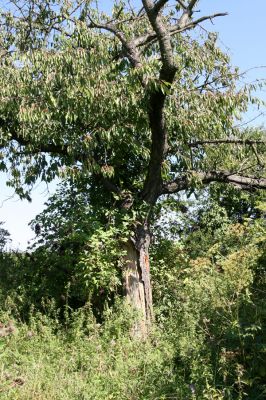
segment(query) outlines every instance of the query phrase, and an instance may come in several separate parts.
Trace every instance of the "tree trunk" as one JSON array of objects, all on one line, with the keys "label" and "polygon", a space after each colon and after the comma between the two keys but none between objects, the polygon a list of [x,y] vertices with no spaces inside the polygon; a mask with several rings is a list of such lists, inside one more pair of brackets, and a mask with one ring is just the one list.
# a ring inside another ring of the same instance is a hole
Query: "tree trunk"
[{"label": "tree trunk", "polygon": [[152,305],[152,294],[150,278],[149,250],[150,240],[150,235],[146,227],[138,227],[136,234],[136,240],[129,240],[125,246],[126,254],[125,258],[124,281],[124,288],[127,301],[139,314],[139,319],[133,327],[133,336],[143,338],[147,336],[150,328],[153,316]]}]

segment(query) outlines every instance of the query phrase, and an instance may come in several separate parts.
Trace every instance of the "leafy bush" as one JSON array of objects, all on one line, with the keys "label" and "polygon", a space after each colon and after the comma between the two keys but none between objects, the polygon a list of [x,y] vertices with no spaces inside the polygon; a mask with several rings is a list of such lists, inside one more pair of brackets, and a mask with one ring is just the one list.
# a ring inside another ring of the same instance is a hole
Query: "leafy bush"
[{"label": "leafy bush", "polygon": [[[261,220],[250,220],[244,224],[224,224],[213,233],[212,224],[206,225],[205,231],[193,232],[181,242],[162,240],[154,249],[153,261],[154,265],[154,297],[158,322],[170,341],[176,347],[176,373],[185,377],[185,381],[193,386],[198,399],[218,398],[223,399],[262,398],[265,391],[265,369],[262,367],[266,349],[266,339],[263,333],[266,321],[264,292],[265,278],[265,221]],[[200,246],[196,245],[191,253],[190,247],[200,235],[204,235]],[[210,243],[209,249],[206,242]]]}]

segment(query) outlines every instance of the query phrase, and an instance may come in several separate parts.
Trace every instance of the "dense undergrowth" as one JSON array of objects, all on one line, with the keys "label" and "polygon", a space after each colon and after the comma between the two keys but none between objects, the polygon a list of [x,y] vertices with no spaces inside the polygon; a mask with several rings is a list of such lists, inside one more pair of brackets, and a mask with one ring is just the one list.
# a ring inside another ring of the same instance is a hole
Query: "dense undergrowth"
[{"label": "dense undergrowth", "polygon": [[[102,286],[96,280],[94,285],[84,285],[84,277],[77,273],[70,254],[60,258],[65,261],[64,270],[58,264],[54,249],[40,248],[29,254],[1,252],[0,287],[1,308],[0,313],[0,398],[4,400],[25,399],[69,400],[78,399],[98,400],[113,399],[122,400],[249,399],[265,399],[266,387],[265,355],[266,351],[265,324],[266,320],[265,295],[265,219],[264,214],[234,220],[224,208],[212,205],[209,210],[193,211],[190,216],[194,221],[186,224],[191,228],[182,232],[182,239],[158,235],[152,249],[153,290],[156,322],[147,341],[132,338],[130,328],[135,318],[120,298],[119,291]],[[105,282],[99,272],[101,283]],[[197,220],[192,216],[197,211]],[[101,294],[103,303],[99,307]]]}]

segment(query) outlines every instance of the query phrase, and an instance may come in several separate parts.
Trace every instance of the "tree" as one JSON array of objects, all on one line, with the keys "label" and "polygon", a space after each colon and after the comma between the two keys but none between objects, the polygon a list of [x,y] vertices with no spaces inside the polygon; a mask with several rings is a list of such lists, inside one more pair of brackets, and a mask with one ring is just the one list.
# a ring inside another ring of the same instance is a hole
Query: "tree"
[{"label": "tree", "polygon": [[263,156],[265,149],[265,133],[260,129],[241,129],[241,114],[247,110],[249,101],[258,102],[250,95],[255,86],[240,87],[238,83],[241,73],[230,65],[229,57],[217,46],[217,35],[200,30],[202,22],[227,15],[223,13],[196,16],[198,0],[177,1],[174,7],[166,0],[143,0],[141,9],[137,11],[128,2],[114,1],[112,15],[108,16],[89,0],[74,1],[54,0],[49,1],[31,0],[26,3],[14,0],[11,9],[2,13],[1,54],[1,69],[0,73],[1,95],[0,116],[2,160],[0,167],[11,171],[9,184],[14,186],[21,196],[30,197],[28,187],[39,178],[50,182],[56,175],[69,176],[84,184],[91,203],[111,215],[114,222],[124,218],[131,221],[131,228],[124,246],[125,255],[124,280],[125,293],[131,304],[143,314],[143,320],[137,330],[145,333],[152,319],[152,299],[149,264],[150,228],[158,200],[163,196],[173,196],[179,192],[193,193],[197,189],[215,182],[230,184],[247,191],[266,188],[266,182]]},{"label": "tree", "polygon": [[10,241],[9,237],[10,235],[8,231],[6,229],[2,228],[3,222],[0,222],[0,252],[2,252],[7,243]]}]

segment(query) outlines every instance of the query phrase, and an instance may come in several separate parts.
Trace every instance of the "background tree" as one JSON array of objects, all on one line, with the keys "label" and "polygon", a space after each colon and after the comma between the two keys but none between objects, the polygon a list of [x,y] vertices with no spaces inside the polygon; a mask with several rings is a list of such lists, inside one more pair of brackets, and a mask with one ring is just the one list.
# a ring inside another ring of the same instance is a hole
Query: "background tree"
[{"label": "background tree", "polygon": [[[194,383],[196,398],[204,398],[198,387],[206,388],[206,381],[209,381],[209,395],[214,381],[217,397],[222,399],[242,397],[259,398],[265,390],[265,371],[263,362],[265,341],[265,300],[263,295],[265,287],[265,203],[262,208],[260,196],[252,195],[253,213],[243,212],[241,222],[238,221],[239,212],[246,200],[246,195],[231,188],[223,188],[223,196],[217,201],[217,193],[222,189],[215,184],[208,198],[204,192],[187,212],[178,218],[179,224],[176,231],[172,231],[171,223],[165,228],[163,238],[160,232],[156,233],[156,244],[152,246],[154,303],[158,322],[168,334],[168,340],[173,341],[176,351],[176,367],[180,374],[184,374],[186,380]],[[220,203],[227,197],[232,199],[232,204],[224,206]],[[178,241],[174,238],[178,231]],[[232,209],[237,210],[232,216]]]},{"label": "background tree", "polygon": [[8,231],[1,226],[5,223],[1,222],[0,223],[0,252],[2,252],[7,243],[11,240],[9,239],[10,235]]},{"label": "background tree", "polygon": [[179,1],[173,6],[166,0],[143,0],[141,9],[137,11],[123,2],[114,2],[112,15],[108,16],[87,0],[79,2],[32,0],[26,3],[13,0],[11,9],[1,15],[3,29],[1,35],[2,52],[0,77],[1,93],[0,118],[2,158],[1,169],[10,169],[10,182],[21,196],[30,196],[24,185],[31,186],[39,177],[46,182],[58,175],[81,179],[91,202],[116,223],[124,219],[132,221],[123,250],[127,252],[123,276],[127,299],[145,316],[138,329],[144,332],[152,317],[152,301],[149,266],[150,224],[153,219],[157,201],[164,195],[170,196],[180,192],[191,193],[213,182],[228,183],[248,191],[266,187],[264,163],[265,149],[265,133],[258,129],[241,129],[238,121],[247,109],[249,101],[256,102],[250,95],[253,86],[238,87],[239,71],[231,66],[229,58],[218,46],[216,34],[188,33],[206,21],[227,13],[217,13],[210,16],[195,14],[199,0]]}]

